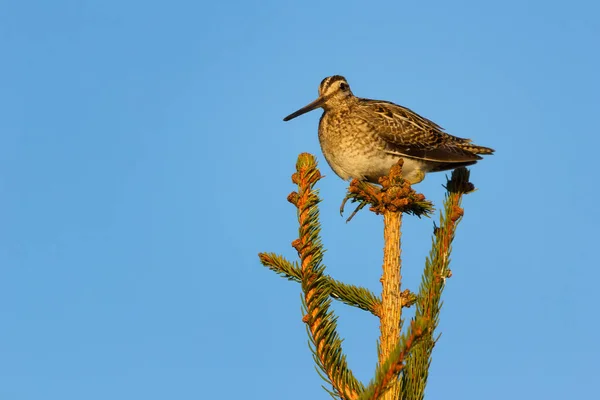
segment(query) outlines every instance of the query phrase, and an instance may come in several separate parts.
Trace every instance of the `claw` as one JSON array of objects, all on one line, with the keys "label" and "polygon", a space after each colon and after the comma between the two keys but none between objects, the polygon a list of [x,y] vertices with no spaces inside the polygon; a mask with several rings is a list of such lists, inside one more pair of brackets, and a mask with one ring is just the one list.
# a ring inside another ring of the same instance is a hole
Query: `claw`
[{"label": "claw", "polygon": [[[347,219],[346,218],[346,223],[350,222],[351,219],[363,208],[369,203],[365,201],[359,201],[360,204],[357,207]],[[348,194],[343,200],[341,205],[340,208],[340,214],[343,218],[343,215],[345,207],[346,202],[351,198]]]},{"label": "claw", "polygon": [[350,222],[351,219],[363,208],[369,203],[362,201],[361,201],[359,205],[357,207],[352,213],[346,221],[346,223]]},{"label": "claw", "polygon": [[344,217],[343,216],[343,214],[346,202],[349,200],[349,196],[347,195],[343,200],[340,207],[340,216]]}]

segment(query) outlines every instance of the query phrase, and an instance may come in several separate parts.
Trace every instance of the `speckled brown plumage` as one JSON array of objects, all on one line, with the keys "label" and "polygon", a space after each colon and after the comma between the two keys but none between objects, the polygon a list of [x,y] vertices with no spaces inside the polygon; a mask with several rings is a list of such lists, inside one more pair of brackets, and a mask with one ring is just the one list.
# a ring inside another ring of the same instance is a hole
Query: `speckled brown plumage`
[{"label": "speckled brown plumage", "polygon": [[319,107],[325,109],[319,124],[319,139],[324,156],[334,172],[344,180],[355,178],[376,183],[379,177],[386,175],[399,158],[404,158],[403,176],[413,183],[417,183],[423,180],[426,173],[447,170],[473,164],[483,158],[479,155],[493,154],[493,149],[473,144],[470,140],[447,134],[440,126],[405,107],[390,102],[358,98],[353,95],[345,78],[338,75],[323,79],[319,88],[319,98],[315,101],[285,118],[286,121]]}]

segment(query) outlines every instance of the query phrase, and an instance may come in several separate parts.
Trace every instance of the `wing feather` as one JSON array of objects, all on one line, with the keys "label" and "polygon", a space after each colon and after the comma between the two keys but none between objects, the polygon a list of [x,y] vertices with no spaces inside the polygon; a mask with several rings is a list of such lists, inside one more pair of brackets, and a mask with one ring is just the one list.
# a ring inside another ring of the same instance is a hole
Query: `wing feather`
[{"label": "wing feather", "polygon": [[358,112],[364,122],[386,142],[388,153],[419,159],[438,162],[462,163],[482,159],[475,153],[467,149],[476,147],[471,144],[471,140],[462,138],[445,133],[441,127],[428,119],[421,116],[409,109],[390,102],[365,99],[360,99],[361,103]]}]

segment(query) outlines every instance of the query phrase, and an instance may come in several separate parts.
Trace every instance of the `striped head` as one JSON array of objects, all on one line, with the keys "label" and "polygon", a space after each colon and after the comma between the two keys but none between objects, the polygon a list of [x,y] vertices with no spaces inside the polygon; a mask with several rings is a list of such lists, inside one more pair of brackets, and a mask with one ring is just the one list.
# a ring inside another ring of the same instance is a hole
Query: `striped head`
[{"label": "striped head", "polygon": [[319,85],[319,97],[311,103],[284,118],[284,121],[288,121],[310,111],[318,108],[322,108],[326,110],[342,106],[354,97],[347,81],[343,76],[337,75],[324,78]]}]

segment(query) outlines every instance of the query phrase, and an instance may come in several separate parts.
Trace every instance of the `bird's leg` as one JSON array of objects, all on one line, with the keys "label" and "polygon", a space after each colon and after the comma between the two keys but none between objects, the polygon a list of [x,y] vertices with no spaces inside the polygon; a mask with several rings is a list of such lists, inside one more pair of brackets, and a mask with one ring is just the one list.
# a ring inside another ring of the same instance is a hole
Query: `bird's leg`
[{"label": "bird's leg", "polygon": [[[380,187],[369,183],[365,181],[360,181],[355,179],[350,183],[349,191],[343,200],[340,209],[340,214],[343,215],[345,205],[348,200],[359,203],[359,204],[346,221],[349,222],[357,213],[359,211],[367,205],[372,203],[372,199],[375,198],[380,191]],[[362,191],[362,195],[358,194]]]},{"label": "bird's leg", "polygon": [[[361,209],[365,207],[368,203],[367,201],[360,201],[359,205],[356,208],[352,213],[347,219],[346,222],[350,222],[350,221]],[[344,207],[346,202],[348,199],[348,197],[345,197],[340,208],[340,214],[343,216]]]}]

